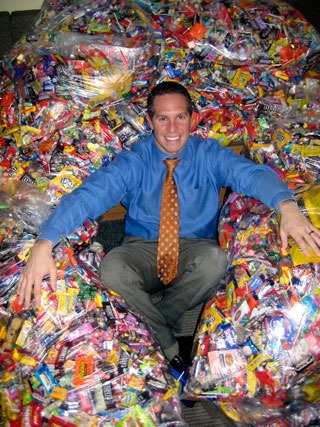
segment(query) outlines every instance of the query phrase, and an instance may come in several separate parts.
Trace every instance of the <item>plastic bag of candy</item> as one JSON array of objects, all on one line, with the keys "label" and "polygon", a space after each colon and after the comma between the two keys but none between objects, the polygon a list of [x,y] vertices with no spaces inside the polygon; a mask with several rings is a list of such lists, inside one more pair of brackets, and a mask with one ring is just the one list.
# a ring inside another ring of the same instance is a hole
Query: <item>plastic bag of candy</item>
[{"label": "plastic bag of candy", "polygon": [[12,293],[6,308],[2,308],[0,314],[0,358],[2,362],[0,373],[2,417],[8,425],[24,425],[31,415],[39,424],[83,426],[94,425],[125,426],[127,421],[150,426],[187,426],[182,417],[175,383],[169,372],[166,360],[145,322],[129,309],[119,296],[104,290],[95,272],[82,261],[70,246],[60,245],[54,249],[54,256],[58,270],[57,290],[53,292],[46,277],[42,284],[40,308],[25,310],[18,304],[16,295]]},{"label": "plastic bag of candy", "polygon": [[[291,254],[282,254],[280,248],[277,213],[255,200],[232,193],[223,209],[220,225],[221,246],[228,252],[229,266],[225,281],[219,292],[206,306],[200,320],[194,341],[193,358],[184,392],[187,397],[195,400],[214,399],[230,417],[244,425],[269,425],[272,420],[281,418],[283,425],[289,425],[291,419],[299,418],[299,411],[303,409],[312,413],[316,412],[318,396],[317,392],[320,362],[320,345],[318,329],[320,318],[319,291],[320,258],[313,259],[308,263],[293,264]],[[311,386],[307,395],[303,390],[307,382]]]},{"label": "plastic bag of candy", "polygon": [[[43,189],[55,192],[57,200],[65,193],[76,187],[93,171],[110,161],[116,153],[126,148],[148,131],[144,125],[143,97],[133,105],[129,105],[129,99],[137,97],[151,83],[157,62],[154,52],[153,36],[146,14],[135,4],[123,4],[115,0],[106,9],[102,3],[59,3],[45,2],[32,31],[40,36],[20,40],[1,64],[1,93],[0,148],[2,156],[0,167],[1,178],[10,179],[30,180]],[[76,24],[81,18],[86,20],[86,28],[76,28]]]},{"label": "plastic bag of candy", "polygon": [[319,178],[319,156],[320,152],[319,133],[319,81],[306,76],[298,84],[290,86],[287,90],[283,89],[262,98],[257,104],[251,121],[246,124],[243,135],[248,154],[256,163],[267,163],[272,166],[282,179],[286,181],[293,189],[299,189],[299,187],[318,182]]},{"label": "plastic bag of candy", "polygon": [[[49,276],[42,280],[40,308],[33,306],[26,311],[18,302],[17,289],[19,277],[37,233],[40,225],[52,207],[50,198],[30,183],[10,181],[1,185],[1,197],[2,209],[7,212],[0,220],[5,234],[1,243],[0,310],[0,381],[1,417],[7,425],[25,426],[31,416],[37,425],[49,424],[82,426],[97,425],[124,426],[130,420],[137,425],[180,427],[187,426],[182,418],[176,383],[170,373],[166,360],[145,321],[131,311],[119,296],[103,288],[97,274],[98,266],[104,255],[101,245],[92,242],[97,228],[96,224],[87,221],[73,233],[61,241],[52,251],[57,268],[57,289],[52,291]],[[36,209],[38,215],[27,215]]]},{"label": "plastic bag of candy", "polygon": [[261,2],[247,3],[235,0],[226,5],[221,1],[210,2],[201,6],[196,3],[188,2],[182,5],[177,3],[159,3],[150,6],[153,14],[164,29],[184,46],[193,51],[205,62],[229,65],[248,65],[257,63],[262,67],[269,67],[277,73],[275,68],[279,66],[283,68],[297,67],[302,73],[310,48],[315,51],[319,35],[300,13],[287,3],[283,2]]}]

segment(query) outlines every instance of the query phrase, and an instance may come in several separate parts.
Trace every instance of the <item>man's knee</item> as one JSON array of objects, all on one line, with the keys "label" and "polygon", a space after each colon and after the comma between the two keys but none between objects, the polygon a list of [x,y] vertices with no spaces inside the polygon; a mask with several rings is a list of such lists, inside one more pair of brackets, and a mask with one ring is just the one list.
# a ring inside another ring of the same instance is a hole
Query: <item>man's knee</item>
[{"label": "man's knee", "polygon": [[214,271],[221,276],[221,279],[224,275],[227,267],[227,257],[225,252],[218,246],[212,246],[205,257],[203,262],[205,263],[208,270],[210,271]]},{"label": "man's knee", "polygon": [[115,248],[106,254],[101,263],[99,267],[99,275],[105,286],[113,288],[119,282],[121,283],[123,280],[124,272],[123,271],[127,261],[123,259],[123,255]]},{"label": "man's knee", "polygon": [[206,282],[213,282],[217,283],[222,279],[225,273],[227,266],[227,256],[218,245],[213,244],[209,244],[201,247],[197,252],[193,259],[188,262],[185,267],[185,271],[191,273],[194,271]]}]

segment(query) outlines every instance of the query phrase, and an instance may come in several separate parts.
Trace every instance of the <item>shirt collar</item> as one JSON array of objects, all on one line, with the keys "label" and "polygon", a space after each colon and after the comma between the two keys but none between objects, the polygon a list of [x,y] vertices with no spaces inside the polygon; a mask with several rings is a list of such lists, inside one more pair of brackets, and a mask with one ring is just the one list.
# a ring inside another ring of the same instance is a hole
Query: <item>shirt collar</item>
[{"label": "shirt collar", "polygon": [[177,157],[183,160],[189,157],[189,154],[191,137],[189,137],[182,151],[176,156],[172,156],[172,157],[160,150],[155,143],[153,135],[152,136],[152,154],[156,160],[162,161],[166,158],[172,158]]}]

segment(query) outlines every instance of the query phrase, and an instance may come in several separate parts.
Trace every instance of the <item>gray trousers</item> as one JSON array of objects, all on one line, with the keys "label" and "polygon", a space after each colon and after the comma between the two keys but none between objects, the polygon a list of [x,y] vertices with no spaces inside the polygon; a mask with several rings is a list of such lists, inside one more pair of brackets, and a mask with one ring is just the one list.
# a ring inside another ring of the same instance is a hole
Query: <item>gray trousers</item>
[{"label": "gray trousers", "polygon": [[[156,258],[157,254],[157,240],[149,240],[136,237],[126,237],[122,245],[111,250],[104,258],[101,263],[99,272],[101,279],[107,288],[110,288],[123,297],[129,306],[144,317],[153,331],[165,354],[167,349],[174,347],[177,343],[173,330],[180,320],[185,312],[206,301],[214,295],[215,288],[225,273],[227,262],[226,256],[214,239],[179,239],[179,258],[177,278],[170,284],[166,286],[161,283],[157,276]],[[161,291],[163,295],[162,299],[155,305],[151,296]]]}]

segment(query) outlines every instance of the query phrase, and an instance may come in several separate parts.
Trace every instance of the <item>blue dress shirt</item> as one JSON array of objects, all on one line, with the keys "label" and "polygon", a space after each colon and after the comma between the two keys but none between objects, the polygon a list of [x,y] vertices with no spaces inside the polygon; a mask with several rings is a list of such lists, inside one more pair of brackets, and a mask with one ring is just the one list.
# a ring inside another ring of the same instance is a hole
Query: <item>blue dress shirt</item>
[{"label": "blue dress shirt", "polygon": [[[128,236],[137,236],[148,239],[158,239],[159,218],[162,188],[167,169],[163,161],[168,155],[160,150],[154,142],[153,134],[143,141],[134,144],[131,150],[120,152],[110,164],[96,171],[71,193],[63,197],[49,218],[44,223],[38,238],[49,239],[55,244],[63,236],[67,236],[83,223],[86,218],[95,219],[121,202],[127,210],[124,233]],[[178,157],[181,159],[174,172],[179,201],[180,237],[195,238],[210,238],[215,235],[219,208],[219,194],[222,187],[230,186],[234,191],[257,198],[269,207],[276,208],[281,201],[293,198],[293,193],[270,167],[263,165],[258,165],[242,156],[238,156],[229,148],[222,147],[218,142],[212,139],[202,139],[197,136],[191,136]]]}]

